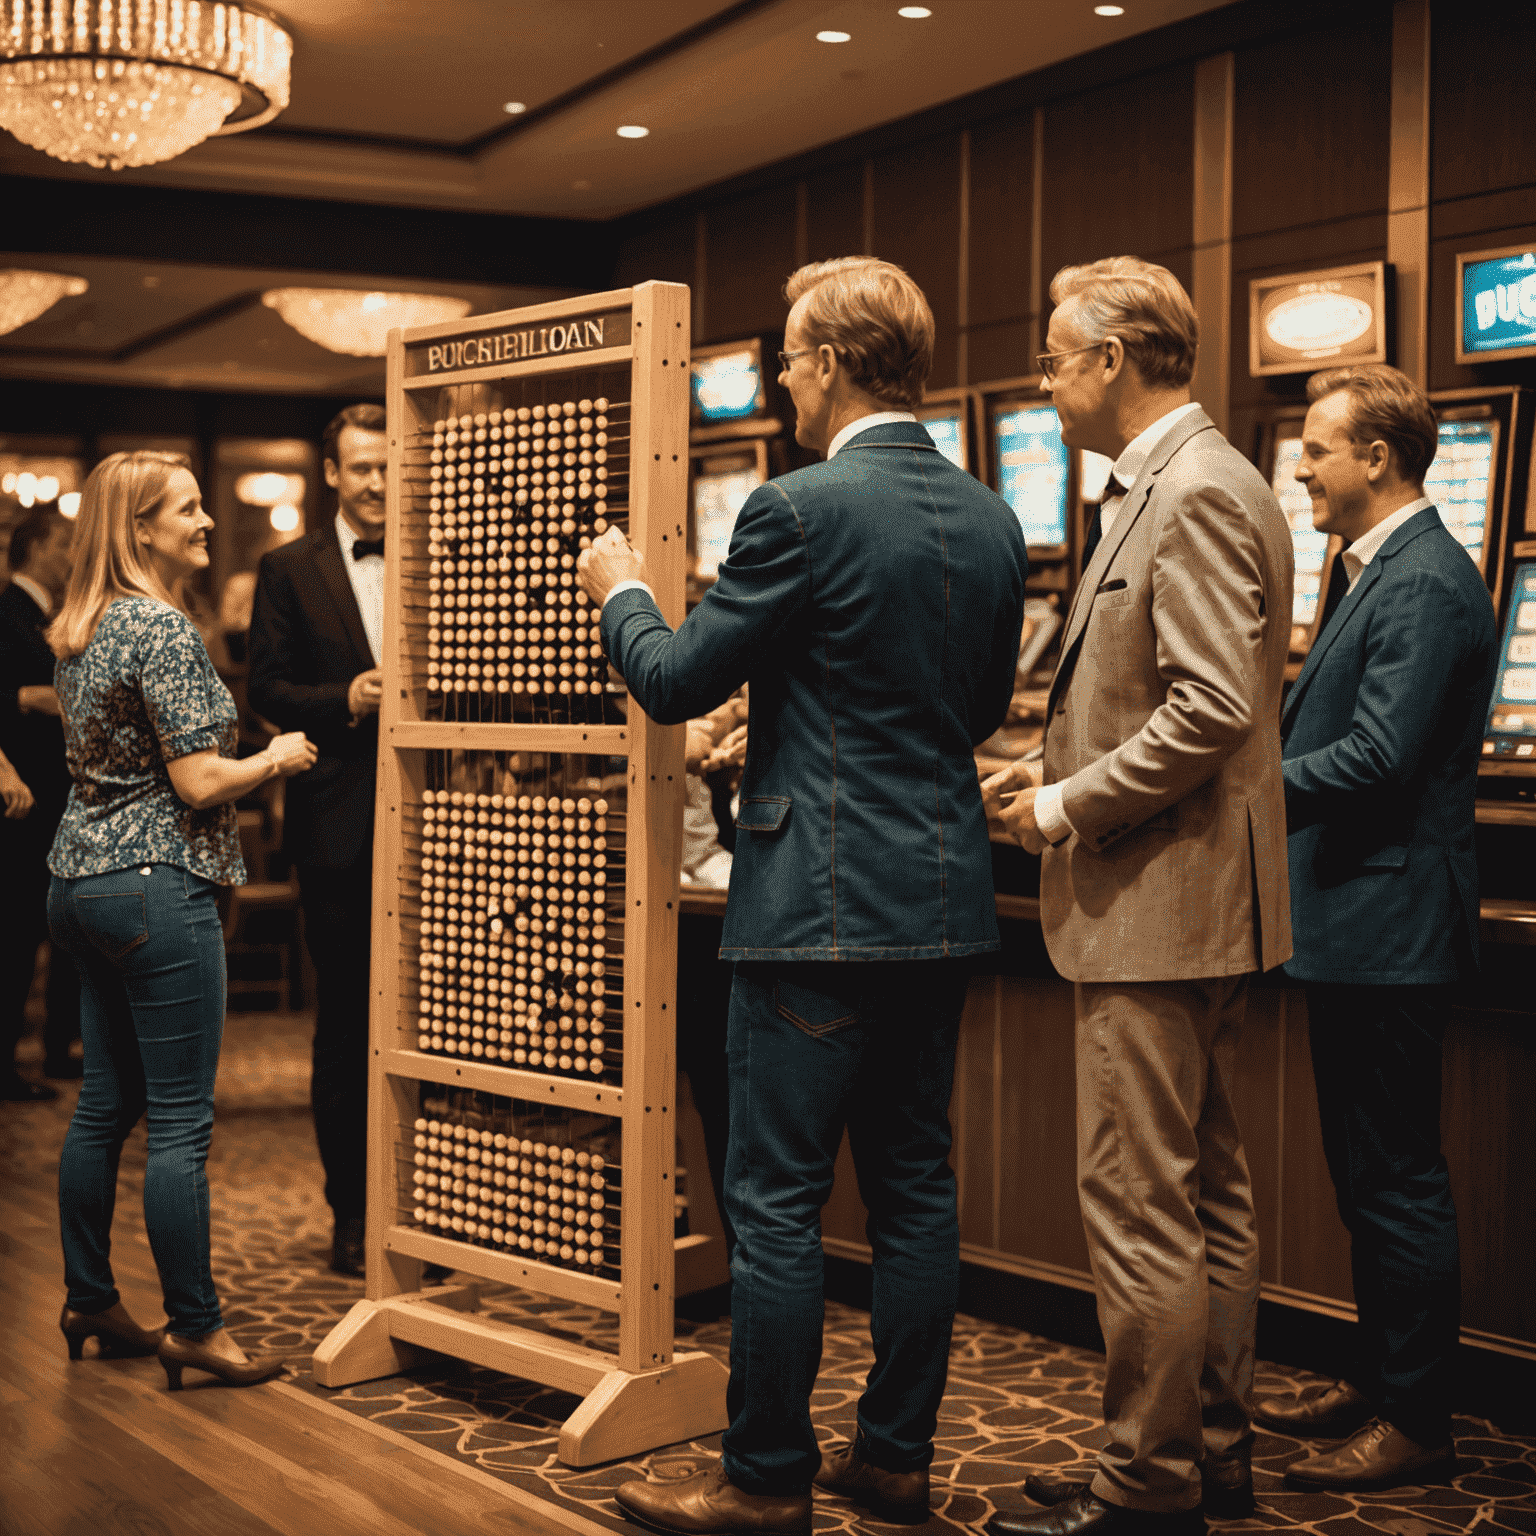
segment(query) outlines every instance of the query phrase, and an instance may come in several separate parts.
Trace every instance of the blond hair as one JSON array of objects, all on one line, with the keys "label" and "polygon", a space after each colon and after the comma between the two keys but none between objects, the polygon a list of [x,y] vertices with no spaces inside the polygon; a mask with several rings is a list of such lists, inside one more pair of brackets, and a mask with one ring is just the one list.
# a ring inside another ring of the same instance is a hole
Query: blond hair
[{"label": "blond hair", "polygon": [[1063,268],[1053,277],[1049,290],[1052,303],[1059,306],[1071,297],[1080,301],[1072,318],[1084,341],[1094,344],[1113,336],[1121,340],[1127,357],[1149,385],[1171,388],[1184,386],[1192,379],[1198,348],[1199,322],[1187,293],[1168,269],[1136,257],[1122,256]]},{"label": "blond hair", "polygon": [[87,648],[107,607],[120,596],[139,596],[179,607],[143,557],[133,531],[136,523],[160,512],[172,474],[191,468],[185,455],[154,451],[112,453],[92,470],[82,490],[74,562],[59,613],[45,634],[53,653],[62,660],[77,656]]},{"label": "blond hair", "polygon": [[883,401],[910,409],[919,405],[932,366],[935,328],[931,310],[920,288],[900,266],[871,257],[845,257],[800,267],[788,280],[783,293],[792,305],[807,293],[812,295],[804,316],[806,335],[815,346],[831,345],[857,387]]}]

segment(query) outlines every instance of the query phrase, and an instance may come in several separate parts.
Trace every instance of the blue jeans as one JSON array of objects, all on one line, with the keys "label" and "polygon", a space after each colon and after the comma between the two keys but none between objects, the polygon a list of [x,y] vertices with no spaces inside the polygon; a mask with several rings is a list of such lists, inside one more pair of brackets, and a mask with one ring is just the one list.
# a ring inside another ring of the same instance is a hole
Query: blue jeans
[{"label": "blue jeans", "polygon": [[109,1258],[120,1149],[141,1116],[148,1110],[148,1158],[144,1189],[145,1221],[172,1334],[199,1337],[223,1325],[210,1267],[209,1197],[205,1166],[213,1122],[213,1094],[224,1022],[226,991],[225,957],[214,884],[175,866],[154,865],[75,879],[52,878],[47,907],[53,943],[71,956],[80,972],[84,1082],[62,1153],[59,1188],[62,1236],[69,1307],[88,1314],[104,1311],[118,1299]]},{"label": "blue jeans", "polygon": [[954,960],[841,963],[737,963],[728,1023],[730,1122],[725,1195],[734,1232],[731,1369],[723,1463],[732,1483],[750,1493],[786,1495],[808,1492],[821,1458],[808,1407],[821,1357],[824,1310],[820,1210],[828,1198],[844,1129],[848,1131],[874,1257],[871,1331],[875,1360],[858,1407],[858,1450],[866,1463],[897,1473],[929,1466],[938,1407],[943,1395],[958,1282],[958,1228],[948,1120],[958,1029],[970,966]]}]

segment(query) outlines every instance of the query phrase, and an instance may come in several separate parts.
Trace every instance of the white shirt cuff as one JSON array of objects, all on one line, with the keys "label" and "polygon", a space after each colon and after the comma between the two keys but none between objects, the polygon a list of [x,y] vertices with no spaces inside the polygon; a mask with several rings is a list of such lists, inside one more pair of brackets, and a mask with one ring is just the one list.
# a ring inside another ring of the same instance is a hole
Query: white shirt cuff
[{"label": "white shirt cuff", "polygon": [[1043,787],[1037,792],[1034,802],[1035,819],[1041,833],[1050,844],[1057,844],[1076,831],[1063,810],[1063,788],[1061,783],[1054,783]]},{"label": "white shirt cuff", "polygon": [[627,590],[636,589],[644,591],[655,601],[655,596],[654,592],[647,583],[638,579],[628,579],[615,584],[606,595],[604,601],[604,609],[611,599],[618,594]]}]

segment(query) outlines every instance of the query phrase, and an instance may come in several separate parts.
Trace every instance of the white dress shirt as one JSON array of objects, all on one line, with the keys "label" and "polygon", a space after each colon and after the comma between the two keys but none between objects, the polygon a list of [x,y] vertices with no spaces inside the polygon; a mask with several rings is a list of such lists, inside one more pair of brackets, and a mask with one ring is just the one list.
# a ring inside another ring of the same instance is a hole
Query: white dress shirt
[{"label": "white dress shirt", "polygon": [[1347,592],[1352,592],[1358,583],[1363,572],[1396,530],[1418,513],[1436,505],[1430,497],[1420,497],[1384,519],[1342,551],[1342,557],[1349,580]]},{"label": "white dress shirt", "polygon": [[[1178,420],[1201,408],[1195,402],[1180,406],[1160,417],[1127,444],[1115,461],[1110,473],[1121,488],[1118,494],[1106,496],[1101,503],[1100,518],[1101,538],[1107,538],[1130,489],[1157,445]],[[1051,843],[1057,843],[1075,831],[1063,809],[1064,782],[1041,787],[1034,802],[1035,818],[1042,834]]]},{"label": "white dress shirt", "polygon": [[[827,450],[826,459],[830,461],[853,437],[872,427],[891,423],[915,422],[917,418],[911,411],[892,411],[875,412],[851,422],[835,435]],[[604,605],[620,592],[631,589],[643,590],[654,599],[654,592],[644,580],[628,579],[615,584],[604,597]]]},{"label": "white dress shirt", "polygon": [[382,657],[385,561],[382,555],[367,555],[360,559],[354,558],[353,545],[359,536],[339,511],[336,520],[336,530],[343,560],[372,653],[374,665],[378,666]]},{"label": "white dress shirt", "polygon": [[52,614],[52,595],[39,583],[21,573],[12,573],[11,580],[34,601],[45,616]]}]

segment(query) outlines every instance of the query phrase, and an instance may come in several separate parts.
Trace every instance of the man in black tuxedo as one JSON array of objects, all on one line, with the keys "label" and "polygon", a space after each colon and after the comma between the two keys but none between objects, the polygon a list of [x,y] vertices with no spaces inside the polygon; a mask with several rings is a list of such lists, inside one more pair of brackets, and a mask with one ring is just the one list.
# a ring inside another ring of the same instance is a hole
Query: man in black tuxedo
[{"label": "man in black tuxedo", "polygon": [[331,1268],[344,1274],[362,1274],[366,1173],[366,1123],[372,851],[381,670],[387,441],[383,407],[365,404],[345,408],[327,427],[323,444],[325,480],[337,492],[339,511],[304,536],[262,557],[250,631],[249,703],[283,731],[302,730],[319,748],[315,766],[287,782],[284,847],[298,869],[307,945],[315,967],[318,997],[312,1073],[312,1103],[329,1204],[336,1220]]},{"label": "man in black tuxedo", "polygon": [[[36,800],[26,817],[0,820],[0,1034],[0,1099],[33,1102],[56,1098],[53,1088],[23,1079],[15,1069],[13,1051],[24,1030],[24,1011],[39,947],[47,937],[46,899],[49,877],[47,858],[70,788],[58,699],[53,687],[55,657],[43,637],[70,569],[74,527],[51,508],[39,508],[22,519],[12,532],[8,554],[12,580],[0,593],[0,748]],[[72,1060],[69,1045],[78,1034],[79,994],[77,973],[68,958],[57,952],[49,964],[44,1075],[57,1078],[80,1077],[79,1063]]]}]

